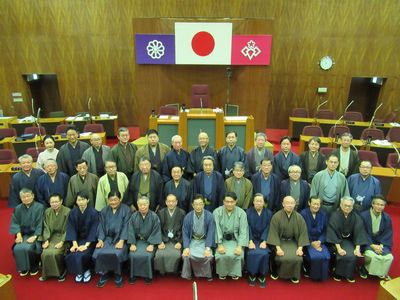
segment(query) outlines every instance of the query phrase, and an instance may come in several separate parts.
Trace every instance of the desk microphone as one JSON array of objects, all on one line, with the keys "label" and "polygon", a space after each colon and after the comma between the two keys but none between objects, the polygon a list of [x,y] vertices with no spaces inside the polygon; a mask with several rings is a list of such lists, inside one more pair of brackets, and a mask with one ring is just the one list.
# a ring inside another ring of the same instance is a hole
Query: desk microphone
[{"label": "desk microphone", "polygon": [[317,123],[316,120],[317,120],[317,116],[319,111],[319,108],[324,105],[329,101],[327,100],[323,102],[318,105],[316,111],[314,119],[315,119],[315,123]]},{"label": "desk microphone", "polygon": [[357,156],[358,154],[358,150],[355,145],[354,146],[351,142],[350,145],[352,147],[353,147],[356,152]]},{"label": "desk microphone", "polygon": [[367,139],[366,144],[369,145],[370,145],[372,140],[372,136],[368,135],[370,136],[367,136]]},{"label": "desk microphone", "polygon": [[373,120],[374,121],[376,113],[380,108],[383,104],[383,101],[375,110],[372,117],[368,128],[371,128],[372,124]]},{"label": "desk microphone", "polygon": [[31,99],[31,103],[32,115],[35,115],[34,103],[34,99],[32,97]]},{"label": "desk microphone", "polygon": [[344,116],[343,114],[339,119],[335,122],[333,132],[333,137],[331,138],[335,138],[335,142],[337,142],[339,137],[339,135],[340,134],[336,133],[336,129],[337,125]]},{"label": "desk microphone", "polygon": [[87,105],[89,114],[89,119],[91,124],[92,123],[92,119],[91,108],[91,100],[92,100],[90,96],[88,99]]},{"label": "desk microphone", "polygon": [[200,97],[200,101],[201,111],[203,108],[203,102],[202,97]]},{"label": "desk microphone", "polygon": [[354,102],[354,100],[352,100],[347,106],[344,111],[344,113],[346,113],[348,109]]},{"label": "desk microphone", "polygon": [[[398,157],[397,161],[397,165],[400,164],[400,155],[399,151],[396,146],[392,143],[391,144],[392,146],[396,152]],[[396,168],[398,167],[394,168],[394,175],[397,175],[397,172],[398,168]]]},{"label": "desk microphone", "polygon": [[156,117],[156,114],[154,109],[152,109],[151,113],[151,117]]}]

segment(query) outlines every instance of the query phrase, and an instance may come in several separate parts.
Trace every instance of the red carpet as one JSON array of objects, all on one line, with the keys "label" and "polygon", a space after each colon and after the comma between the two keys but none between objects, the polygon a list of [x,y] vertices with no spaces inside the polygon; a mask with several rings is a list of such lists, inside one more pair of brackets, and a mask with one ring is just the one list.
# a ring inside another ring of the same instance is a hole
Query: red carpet
[{"label": "red carpet", "polygon": [[[18,300],[53,299],[61,300],[82,299],[126,299],[130,295],[140,300],[161,298],[178,300],[183,299],[192,299],[192,282],[181,279],[175,276],[156,277],[152,285],[147,286],[140,280],[134,285],[125,284],[121,289],[116,288],[113,282],[109,282],[104,288],[100,289],[95,286],[97,275],[89,284],[75,284],[71,275],[67,276],[67,281],[60,283],[53,279],[43,283],[38,281],[39,276],[20,278],[16,272],[11,250],[13,239],[8,233],[9,224],[12,210],[6,207],[6,202],[3,198],[0,202],[0,233],[2,237],[0,247],[2,258],[0,262],[0,273],[13,275],[13,281]],[[375,299],[378,291],[379,281],[373,278],[362,280],[357,275],[355,284],[350,284],[346,282],[336,282],[331,279],[325,282],[319,283],[303,278],[298,286],[283,280],[273,281],[268,278],[266,290],[256,287],[250,288],[244,278],[238,281],[229,280],[223,281],[216,279],[212,282],[197,280],[199,299],[280,299],[303,299],[311,297],[315,299],[321,298],[325,300],[330,299]],[[400,220],[400,207],[390,207],[386,209],[392,216],[395,230],[394,241],[399,240]],[[400,275],[400,269],[397,259],[400,252],[400,245],[395,243],[394,247],[395,263],[392,267],[390,274],[393,278]]]}]

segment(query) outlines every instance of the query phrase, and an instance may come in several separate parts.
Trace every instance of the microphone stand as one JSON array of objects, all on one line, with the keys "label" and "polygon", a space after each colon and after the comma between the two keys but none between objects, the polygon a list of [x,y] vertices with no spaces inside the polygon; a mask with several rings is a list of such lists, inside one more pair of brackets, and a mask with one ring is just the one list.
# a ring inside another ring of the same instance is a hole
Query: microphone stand
[{"label": "microphone stand", "polygon": [[[338,140],[338,135],[336,133],[336,129],[337,125],[344,116],[343,114],[335,123],[334,126],[332,140],[332,146],[335,141],[336,144]],[[333,140],[334,138],[334,141]]]},{"label": "microphone stand", "polygon": [[344,113],[346,113],[348,109],[354,102],[354,100],[352,100],[347,106],[345,109]]},{"label": "microphone stand", "polygon": [[[36,119],[36,124],[38,128],[39,134],[40,146],[42,143],[42,135],[40,122],[39,120],[40,116],[41,108],[38,108]],[[35,147],[36,145],[36,135],[35,137]]]},{"label": "microphone stand", "polygon": [[319,124],[317,122],[317,115],[320,107],[324,105],[329,101],[327,100],[323,102],[318,105],[314,116],[314,123],[315,125]]},{"label": "microphone stand", "polygon": [[201,109],[201,113],[203,113],[203,101],[201,96],[200,99],[200,103]]},{"label": "microphone stand", "polygon": [[232,69],[229,67],[227,67],[225,72],[227,77],[227,96],[226,103],[229,104],[230,100],[230,93],[231,85]]},{"label": "microphone stand", "polygon": [[382,102],[375,110],[372,117],[368,128],[371,128],[372,124],[373,120],[374,121],[376,113],[380,108],[383,104]]},{"label": "microphone stand", "polygon": [[88,100],[87,104],[88,108],[89,116],[90,124],[91,124],[93,123],[91,111],[91,97],[89,97]]},{"label": "microphone stand", "polygon": [[[398,165],[400,162],[400,155],[399,151],[396,146],[392,143],[391,144],[392,146],[396,152],[398,157],[397,162]],[[394,169],[394,175],[397,176],[397,169],[398,171],[397,165]]]},{"label": "microphone stand", "polygon": [[34,100],[35,99],[31,98],[31,102],[32,116],[35,115]]}]

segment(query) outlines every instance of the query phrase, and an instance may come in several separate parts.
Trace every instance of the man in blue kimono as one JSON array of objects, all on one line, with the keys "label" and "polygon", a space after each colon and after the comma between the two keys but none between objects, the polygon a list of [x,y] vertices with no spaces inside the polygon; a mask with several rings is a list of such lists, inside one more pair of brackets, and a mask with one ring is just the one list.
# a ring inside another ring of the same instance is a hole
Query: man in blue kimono
[{"label": "man in blue kimono", "polygon": [[[176,196],[178,203],[178,207],[182,209],[186,212],[189,211],[191,202],[193,195],[192,186],[190,182],[182,177],[183,171],[180,166],[176,166],[172,168],[171,173],[172,179],[165,184],[163,192],[164,199],[166,199],[169,194],[172,194]],[[163,207],[166,205],[160,205]]]},{"label": "man in blue kimono", "polygon": [[274,164],[274,168],[273,172],[282,180],[289,178],[288,170],[289,166],[293,165],[294,164],[299,165],[300,161],[299,156],[292,151],[291,150],[291,139],[289,136],[285,136],[281,138],[280,143],[281,151],[275,155],[273,163]]},{"label": "man in blue kimono", "polygon": [[301,179],[301,175],[302,171],[298,165],[291,165],[288,170],[289,175],[289,179],[286,179],[281,182],[280,189],[280,194],[281,194],[280,198],[282,199],[286,196],[292,196],[296,201],[296,211],[300,212],[302,210],[307,207],[307,203],[309,199],[310,193],[310,189],[309,185],[306,181]]},{"label": "man in blue kimono", "polygon": [[190,180],[193,174],[193,169],[192,164],[190,158],[190,154],[182,148],[182,136],[176,135],[171,138],[172,149],[165,155],[163,162],[162,171],[162,176],[165,183],[172,179],[171,174],[171,169],[176,166],[180,166],[184,172],[183,177]]},{"label": "man in blue kimono", "polygon": [[234,131],[228,131],[226,134],[226,145],[221,148],[218,153],[218,157],[220,170],[226,180],[230,176],[233,168],[234,163],[238,161],[245,163],[246,158],[244,150],[240,147],[236,145],[237,141],[237,133]]},{"label": "man in blue kimono", "polygon": [[259,172],[261,164],[260,163],[262,159],[268,159],[273,162],[274,157],[272,152],[267,148],[265,147],[265,143],[267,140],[266,134],[262,132],[258,132],[255,136],[255,146],[247,153],[246,158],[246,177],[251,178],[255,173]]},{"label": "man in blue kimono", "polygon": [[[202,160],[205,156],[212,156],[217,163],[217,154],[216,150],[212,147],[209,146],[209,138],[207,133],[205,132],[201,132],[198,136],[198,140],[199,146],[194,149],[193,150],[190,154],[191,161],[193,168],[194,174],[196,174],[202,171],[203,171],[203,167]],[[214,169],[219,170],[218,166],[216,165]]]}]

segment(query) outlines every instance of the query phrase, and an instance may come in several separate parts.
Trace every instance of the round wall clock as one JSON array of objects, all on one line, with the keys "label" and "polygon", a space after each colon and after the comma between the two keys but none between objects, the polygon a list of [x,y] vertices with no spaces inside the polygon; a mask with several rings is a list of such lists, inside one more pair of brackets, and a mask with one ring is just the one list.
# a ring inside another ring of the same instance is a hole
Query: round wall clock
[{"label": "round wall clock", "polygon": [[334,63],[332,57],[330,56],[325,56],[321,58],[319,64],[321,68],[321,69],[326,70],[327,70],[331,69]]}]

